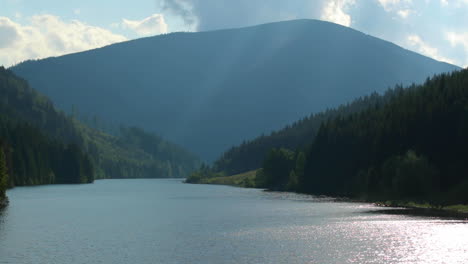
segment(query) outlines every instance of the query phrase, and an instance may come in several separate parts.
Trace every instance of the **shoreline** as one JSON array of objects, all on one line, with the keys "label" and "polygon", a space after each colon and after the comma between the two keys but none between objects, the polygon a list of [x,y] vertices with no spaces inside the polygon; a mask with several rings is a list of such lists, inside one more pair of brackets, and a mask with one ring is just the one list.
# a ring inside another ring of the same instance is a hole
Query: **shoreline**
[{"label": "shoreline", "polygon": [[[380,213],[389,214],[408,215],[426,217],[431,217],[448,218],[462,220],[468,220],[468,205],[451,205],[438,208],[436,206],[428,204],[419,204],[412,201],[403,201],[391,200],[384,202],[381,200],[359,199],[355,199],[347,197],[331,196],[326,196],[337,202],[364,203],[369,203],[381,208],[381,209],[368,211],[371,213]],[[220,185],[231,186],[241,188],[258,188],[253,186],[246,186],[242,183],[246,183],[238,176],[248,176],[245,174],[238,175],[233,175],[238,177],[229,180],[229,176],[207,179],[203,179],[199,182],[194,183],[194,181],[188,184],[199,184]],[[313,196],[320,197],[320,195],[308,194]],[[272,190],[264,189],[264,191],[275,191],[277,190]]]},{"label": "shoreline", "polygon": [[[411,202],[404,202],[392,201],[383,203],[374,201],[373,204],[377,206],[382,208],[380,212],[388,214],[396,214],[403,215],[405,214],[417,216],[433,217],[450,218],[464,220],[468,220],[468,211],[466,211],[467,205],[451,205],[443,207],[438,208],[434,206],[427,204],[418,204]],[[453,209],[457,207],[462,207],[465,209]]]},{"label": "shoreline", "polygon": [[0,198],[0,209],[2,209],[8,206],[9,202],[8,197],[3,197],[5,198]]}]

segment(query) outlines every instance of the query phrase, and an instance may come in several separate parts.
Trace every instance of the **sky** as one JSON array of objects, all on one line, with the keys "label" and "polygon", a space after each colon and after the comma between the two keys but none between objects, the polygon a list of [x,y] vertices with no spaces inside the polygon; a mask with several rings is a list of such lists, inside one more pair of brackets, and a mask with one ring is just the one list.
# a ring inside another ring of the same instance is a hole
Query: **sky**
[{"label": "sky", "polygon": [[109,0],[0,0],[0,64],[8,67],[29,59],[36,59],[61,55],[96,48],[123,41],[173,32],[184,31],[192,32],[249,26],[265,23],[295,19],[318,19],[340,24],[389,41],[408,49],[436,59],[464,67],[468,67],[468,0],[135,0],[129,1]]}]

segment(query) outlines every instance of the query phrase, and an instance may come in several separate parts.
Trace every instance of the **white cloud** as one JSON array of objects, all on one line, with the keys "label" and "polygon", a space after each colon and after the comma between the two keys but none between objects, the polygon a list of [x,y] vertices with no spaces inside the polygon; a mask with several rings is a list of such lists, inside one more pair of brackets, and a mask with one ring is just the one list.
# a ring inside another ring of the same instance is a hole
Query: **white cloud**
[{"label": "white cloud", "polygon": [[411,0],[377,0],[387,13],[388,12],[396,13],[397,16],[401,18],[406,19],[412,13],[413,13],[412,7],[413,5],[413,1]]},{"label": "white cloud", "polygon": [[449,32],[448,32],[446,36],[447,39],[453,47],[458,45],[462,45],[468,52],[468,32],[461,33]]},{"label": "white cloud", "polygon": [[20,33],[15,26],[15,22],[14,24],[10,19],[4,17],[0,17],[0,50],[13,47],[13,46],[17,41],[20,37]]},{"label": "white cloud", "polygon": [[448,0],[440,0],[440,4],[445,7],[446,6],[448,5]]},{"label": "white cloud", "polygon": [[407,18],[411,12],[411,10],[407,9],[403,9],[405,10],[398,10],[397,13],[401,18]]},{"label": "white cloud", "polygon": [[386,11],[393,11],[403,5],[403,6],[412,4],[412,0],[378,0],[379,3],[383,6]]},{"label": "white cloud", "polygon": [[464,63],[464,67],[468,67],[468,32],[460,33],[453,32],[450,32],[446,33],[446,38],[450,43],[452,47],[455,47],[460,45],[464,48],[465,52],[465,56],[464,57],[465,61]]},{"label": "white cloud", "polygon": [[128,29],[135,31],[138,35],[145,36],[161,34],[168,32],[168,26],[165,21],[163,14],[154,14],[149,17],[145,18],[142,20],[133,20],[123,19],[122,23],[122,27]]},{"label": "white cloud", "polygon": [[352,20],[351,16],[347,13],[346,14],[346,9],[351,6],[355,4],[355,0],[331,0],[327,2],[326,2],[322,10],[321,19],[339,24],[350,27]]},{"label": "white cloud", "polygon": [[439,54],[439,50],[438,49],[431,46],[422,40],[420,36],[416,35],[409,35],[407,38],[408,44],[422,54],[437,60],[442,61],[453,64],[455,64],[454,60],[445,57]]},{"label": "white cloud", "polygon": [[66,22],[55,16],[51,15],[39,15],[28,18],[29,24],[20,24],[13,21],[7,17],[0,17],[0,65],[9,66],[18,63],[27,59],[36,59],[82,51],[100,47],[114,43],[127,40],[124,36],[118,35],[113,33],[108,30],[86,24],[77,20]]}]

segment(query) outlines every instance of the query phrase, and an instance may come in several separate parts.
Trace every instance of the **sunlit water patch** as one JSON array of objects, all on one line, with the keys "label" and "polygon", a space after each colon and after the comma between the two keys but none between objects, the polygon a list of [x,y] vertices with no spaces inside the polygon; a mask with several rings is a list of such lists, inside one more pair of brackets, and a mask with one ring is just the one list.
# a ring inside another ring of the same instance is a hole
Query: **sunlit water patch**
[{"label": "sunlit water patch", "polygon": [[11,204],[0,216],[0,263],[226,263],[468,263],[468,222],[417,216],[368,213],[380,209],[370,204],[337,202],[331,199],[286,193],[264,192],[260,190],[206,185],[188,185],[175,180],[106,180],[90,185],[69,185],[17,188],[8,192]]}]

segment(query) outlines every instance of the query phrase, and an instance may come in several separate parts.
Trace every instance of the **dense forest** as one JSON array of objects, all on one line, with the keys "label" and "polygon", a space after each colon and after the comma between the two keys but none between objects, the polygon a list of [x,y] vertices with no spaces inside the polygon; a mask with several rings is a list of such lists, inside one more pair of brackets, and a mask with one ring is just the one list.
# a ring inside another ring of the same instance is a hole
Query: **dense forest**
[{"label": "dense forest", "polygon": [[89,156],[85,153],[75,143],[65,144],[58,140],[52,139],[44,134],[37,128],[27,123],[12,118],[1,113],[0,116],[0,208],[4,205],[5,197],[5,191],[8,187],[27,185],[47,184],[90,183],[94,181],[95,174],[94,167]]},{"label": "dense forest", "polygon": [[95,167],[90,157],[79,145],[83,145],[83,140],[71,121],[64,115],[57,112],[49,100],[29,87],[25,81],[18,78],[4,68],[0,68],[0,178],[0,196],[4,196],[5,189],[14,186],[60,183],[89,183],[94,181],[95,175]]},{"label": "dense forest", "polygon": [[6,193],[5,193],[8,186],[9,177],[9,173],[7,165],[7,158],[4,150],[5,148],[4,143],[0,141],[0,209],[5,206],[6,206],[7,199],[6,197]]},{"label": "dense forest", "polygon": [[0,145],[5,167],[0,179],[4,184],[0,184],[0,195],[4,192],[4,187],[9,186],[31,185],[55,183],[76,183],[91,182],[96,178],[146,178],[169,177],[182,177],[198,166],[198,158],[176,145],[168,142],[157,136],[137,128],[130,128],[122,127],[119,135],[110,135],[104,132],[89,127],[78,121],[75,117],[56,110],[51,101],[31,88],[26,81],[16,76],[10,71],[0,67]]},{"label": "dense forest", "polygon": [[6,167],[6,174],[9,176],[7,181],[6,176],[1,178],[6,182],[6,186],[14,186],[43,184],[64,183],[90,183],[94,181],[94,168],[88,155],[84,153],[76,144],[64,144],[56,140],[52,140],[36,128],[28,124],[16,122],[2,116],[0,116],[0,138],[2,139],[0,151]]},{"label": "dense forest", "polygon": [[350,103],[342,106],[311,115],[290,125],[278,131],[274,131],[269,135],[262,135],[250,141],[244,141],[241,145],[232,147],[213,163],[213,171],[223,172],[228,175],[236,174],[256,169],[262,166],[263,161],[269,151],[274,148],[299,149],[312,143],[314,138],[322,123],[327,120],[335,118],[339,116],[347,116],[351,114],[360,112],[372,106],[381,105],[385,103],[397,95],[397,90],[402,89],[400,85],[394,90],[387,91],[385,95],[381,96],[376,93],[357,99]]},{"label": "dense forest", "polygon": [[[383,103],[376,103],[361,111],[330,117],[321,123],[316,133],[310,135],[310,144],[300,146],[293,151],[285,148],[276,148],[269,150],[255,179],[256,186],[277,190],[287,190],[315,194],[356,197],[374,200],[383,199],[409,199],[437,204],[468,203],[468,69],[463,71],[439,75],[427,80],[423,85],[413,85],[405,89],[398,87],[381,97]],[[212,168],[208,174],[220,173]]]}]

